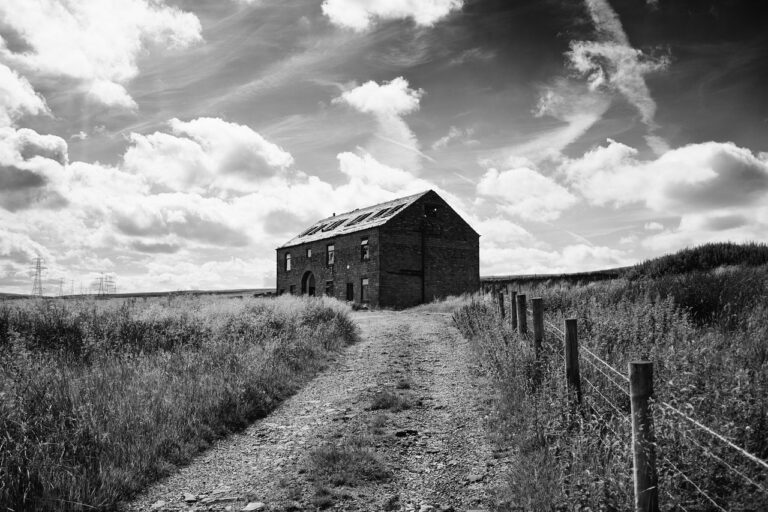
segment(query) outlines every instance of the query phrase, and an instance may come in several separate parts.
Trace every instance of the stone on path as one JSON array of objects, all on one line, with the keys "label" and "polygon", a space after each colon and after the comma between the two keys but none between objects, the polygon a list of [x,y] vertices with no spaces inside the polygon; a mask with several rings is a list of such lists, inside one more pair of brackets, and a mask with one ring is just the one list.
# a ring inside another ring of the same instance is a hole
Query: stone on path
[{"label": "stone on path", "polygon": [[151,505],[151,510],[159,510],[163,508],[166,504],[166,502],[162,500],[158,500]]},{"label": "stone on path", "polygon": [[255,511],[264,510],[266,506],[263,502],[249,502],[245,507],[240,510],[243,512],[250,512]]},{"label": "stone on path", "polygon": [[193,503],[197,501],[197,497],[191,493],[185,492],[183,496],[184,501],[187,503]]}]

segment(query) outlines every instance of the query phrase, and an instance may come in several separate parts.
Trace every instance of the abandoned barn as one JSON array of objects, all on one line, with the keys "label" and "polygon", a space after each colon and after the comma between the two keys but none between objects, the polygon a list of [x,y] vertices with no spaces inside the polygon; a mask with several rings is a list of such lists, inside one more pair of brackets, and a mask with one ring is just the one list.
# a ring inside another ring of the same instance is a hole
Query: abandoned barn
[{"label": "abandoned barn", "polygon": [[277,293],[318,295],[322,294],[357,303],[388,307],[409,307],[441,297],[475,291],[479,288],[479,235],[436,193],[432,190],[326,218],[317,222],[277,249]]}]

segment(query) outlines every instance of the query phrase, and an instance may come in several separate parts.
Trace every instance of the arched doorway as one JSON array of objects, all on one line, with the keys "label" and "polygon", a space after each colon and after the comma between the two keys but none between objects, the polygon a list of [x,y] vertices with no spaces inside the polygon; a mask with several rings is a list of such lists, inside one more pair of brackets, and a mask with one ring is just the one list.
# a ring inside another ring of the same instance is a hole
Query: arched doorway
[{"label": "arched doorway", "polygon": [[306,271],[302,278],[301,285],[301,291],[302,295],[315,296],[315,278],[311,271]]}]

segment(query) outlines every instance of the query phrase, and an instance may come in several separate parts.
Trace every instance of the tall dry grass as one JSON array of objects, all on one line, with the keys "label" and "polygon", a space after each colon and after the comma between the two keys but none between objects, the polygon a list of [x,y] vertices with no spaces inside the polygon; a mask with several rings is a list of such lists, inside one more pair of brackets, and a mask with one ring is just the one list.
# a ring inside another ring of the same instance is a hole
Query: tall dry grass
[{"label": "tall dry grass", "polygon": [[282,297],[272,300],[182,299],[167,303],[35,301],[0,304],[0,482],[0,508],[20,510],[109,510],[150,482],[168,473],[217,439],[268,413],[326,363],[329,355],[356,340],[357,332],[346,306],[332,300]]},{"label": "tall dry grass", "polygon": [[[620,280],[581,286],[562,286],[529,290],[528,296],[543,296],[546,319],[562,329],[564,318],[574,317],[578,319],[580,343],[626,375],[629,360],[646,358],[654,362],[655,410],[660,497],[663,510],[718,510],[682,476],[681,471],[726,510],[768,510],[768,477],[768,473],[658,403],[666,402],[764,460],[768,458],[768,276],[765,268],[731,268],[637,281]],[[477,354],[495,376],[498,393],[496,421],[501,441],[517,449],[520,469],[512,473],[500,502],[530,510],[574,510],[585,507],[595,510],[631,510],[632,494],[629,406],[626,383],[584,353],[580,356],[584,402],[580,408],[569,402],[564,385],[561,335],[550,332],[546,334],[543,354],[536,360],[529,338],[517,335],[501,320],[491,296],[479,296],[453,314],[458,328],[470,339]]]}]

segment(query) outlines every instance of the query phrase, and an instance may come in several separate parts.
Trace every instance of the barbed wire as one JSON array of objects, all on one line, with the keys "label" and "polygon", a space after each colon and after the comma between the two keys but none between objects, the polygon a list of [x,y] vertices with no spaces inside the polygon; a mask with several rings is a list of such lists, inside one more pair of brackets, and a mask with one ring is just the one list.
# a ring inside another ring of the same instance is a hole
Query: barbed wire
[{"label": "barbed wire", "polygon": [[629,424],[629,419],[627,419],[626,414],[620,410],[621,409],[617,406],[609,399],[603,394],[599,390],[587,377],[583,377],[585,381],[589,384],[596,393],[603,398],[603,399],[619,416],[623,420]]},{"label": "barbed wire", "polygon": [[698,427],[726,444],[747,458],[767,469],[768,469],[768,463],[735,444],[720,434],[674,407],[663,401],[658,401],[660,405],[677,414]]},{"label": "barbed wire", "polygon": [[707,447],[697,441],[692,437],[683,432],[683,434],[687,440],[691,442],[698,447],[708,456],[720,462],[730,470],[740,476],[748,482],[763,492],[768,494],[768,490],[759,483],[755,481],[750,477],[732,466],[723,459],[714,453]]},{"label": "barbed wire", "polygon": [[629,392],[625,388],[625,387],[618,383],[606,373],[602,370],[594,363],[587,359],[584,359],[584,361],[591,365],[591,366],[601,374],[608,380],[618,389],[623,393],[629,396]]},{"label": "barbed wire", "polygon": [[661,458],[665,461],[681,476],[689,483],[703,496],[719,510],[723,512],[728,512],[722,507],[710,496],[704,491],[694,482],[681,470],[675,465],[666,457],[662,456]]}]

